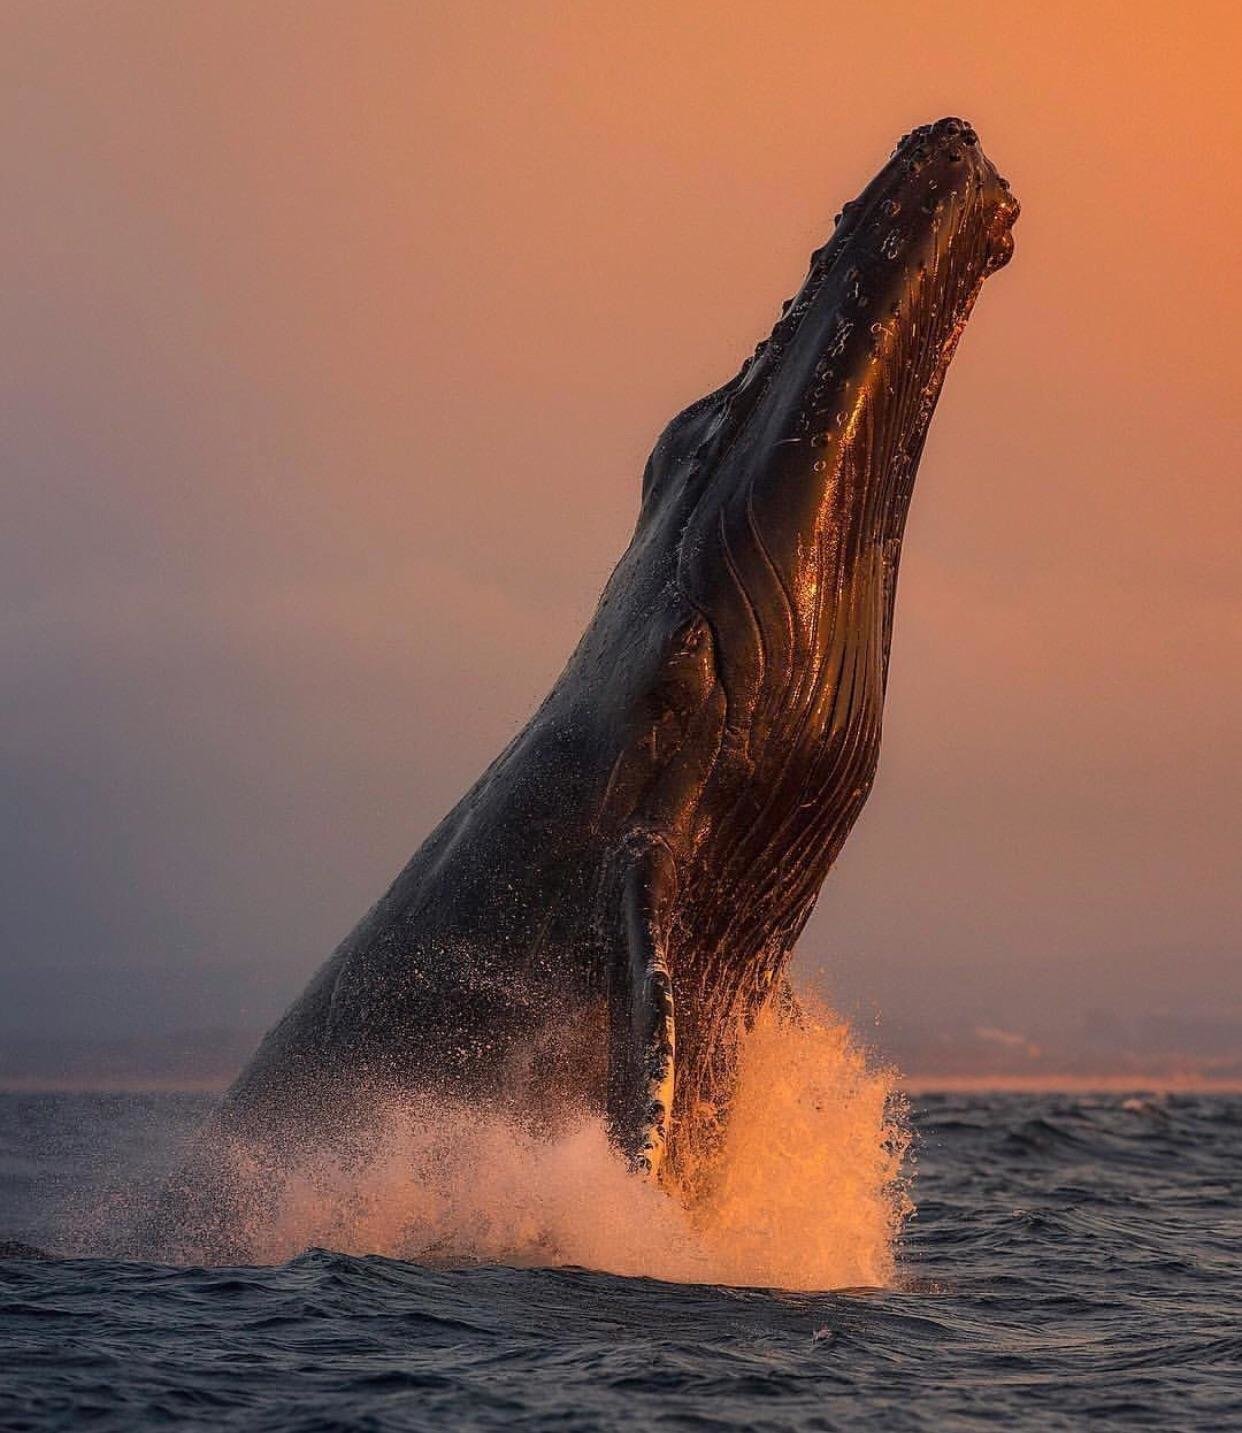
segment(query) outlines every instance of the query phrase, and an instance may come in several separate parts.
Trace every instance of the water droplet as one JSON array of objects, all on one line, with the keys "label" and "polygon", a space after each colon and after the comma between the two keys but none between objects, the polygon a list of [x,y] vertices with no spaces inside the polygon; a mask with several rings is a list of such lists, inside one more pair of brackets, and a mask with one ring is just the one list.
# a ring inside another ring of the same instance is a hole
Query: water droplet
[{"label": "water droplet", "polygon": [[850,332],[853,326],[852,321],[842,319],[839,322],[827,349],[828,356],[833,357],[840,356],[844,349]]},{"label": "water droplet", "polygon": [[880,246],[880,250],[884,257],[891,259],[896,257],[900,252],[904,242],[904,237],[899,229],[893,229],[885,237]]}]

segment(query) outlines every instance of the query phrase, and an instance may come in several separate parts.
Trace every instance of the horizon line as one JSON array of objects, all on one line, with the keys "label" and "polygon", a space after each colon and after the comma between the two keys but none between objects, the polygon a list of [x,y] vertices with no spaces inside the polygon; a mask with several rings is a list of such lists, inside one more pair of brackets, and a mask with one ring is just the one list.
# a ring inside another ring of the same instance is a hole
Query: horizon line
[{"label": "horizon line", "polygon": [[[1174,1094],[1179,1093],[1242,1094],[1242,1077],[1204,1075],[1193,1073],[1146,1073],[1130,1071],[1092,1074],[1057,1073],[1041,1074],[927,1074],[894,1072],[896,1087],[911,1096],[966,1093],[1025,1094]],[[79,1077],[19,1077],[0,1077],[0,1095],[23,1094],[224,1094],[232,1081],[207,1078],[103,1078],[93,1081]]]}]

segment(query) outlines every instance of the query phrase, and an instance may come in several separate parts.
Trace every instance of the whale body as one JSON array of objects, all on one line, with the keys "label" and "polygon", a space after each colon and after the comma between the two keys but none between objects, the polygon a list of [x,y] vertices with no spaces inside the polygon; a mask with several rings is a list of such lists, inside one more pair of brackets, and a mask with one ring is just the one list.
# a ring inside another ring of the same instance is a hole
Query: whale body
[{"label": "whale body", "polygon": [[[905,135],[882,170],[845,210],[770,334],[731,380],[674,417],[647,461],[636,529],[577,648],[538,712],[445,818],[276,1025],[218,1108],[198,1148],[226,1134],[281,1161],[307,1141],[344,1140],[361,1097],[376,1089],[458,1097],[540,1117],[568,1107],[598,1110],[627,1159],[674,1189],[720,1135],[744,1032],[772,1001],[793,1012],[784,971],[824,879],[866,800],[876,771],[903,529],[924,439],[954,349],[985,277],[1008,261],[1018,205],[965,122],[948,118]],[[205,1155],[176,1185],[201,1203],[212,1199]]]}]

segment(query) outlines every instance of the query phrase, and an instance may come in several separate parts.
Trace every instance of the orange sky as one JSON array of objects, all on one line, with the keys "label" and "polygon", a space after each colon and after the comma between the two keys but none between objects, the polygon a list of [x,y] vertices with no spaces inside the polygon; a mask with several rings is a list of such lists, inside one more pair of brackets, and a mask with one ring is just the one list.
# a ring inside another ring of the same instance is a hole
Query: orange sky
[{"label": "orange sky", "polygon": [[645,452],[670,413],[735,370],[801,279],[808,254],[906,128],[951,112],[967,117],[1023,202],[1014,263],[987,287],[953,367],[928,445],[907,534],[880,783],[804,941],[804,967],[824,969],[842,997],[902,1018],[962,1008],[1010,1025],[1103,1004],[1242,1012],[1237,940],[1242,791],[1242,470],[1238,416],[1239,8],[1231,4],[829,5],[338,3],[19,4],[0,15],[2,480],[0,661],[13,680],[0,713],[0,771],[15,817],[4,834],[10,1026],[91,1029],[264,1020],[281,1006],[535,704],[563,662],[630,532]]}]

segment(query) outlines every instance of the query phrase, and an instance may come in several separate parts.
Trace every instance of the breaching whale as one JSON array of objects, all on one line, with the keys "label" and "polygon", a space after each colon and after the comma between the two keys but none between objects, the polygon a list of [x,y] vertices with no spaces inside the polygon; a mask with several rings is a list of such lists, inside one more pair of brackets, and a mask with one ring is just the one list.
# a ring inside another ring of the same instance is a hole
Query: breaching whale
[{"label": "breaching whale", "polygon": [[169,1196],[208,1205],[211,1139],[236,1137],[279,1164],[306,1144],[344,1138],[362,1097],[378,1090],[459,1097],[537,1116],[566,1106],[599,1110],[621,1152],[671,1187],[720,1133],[741,1038],[768,1002],[789,1000],[783,974],[821,885],[866,800],[876,771],[902,535],[921,451],[946,370],[984,278],[1009,259],[1018,206],[966,123],[949,117],[903,137],[887,164],[843,214],[771,333],[733,378],[673,418],[647,462],[636,529],[575,652],[536,714],[440,824],[266,1038],[221,1104]]}]

